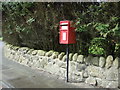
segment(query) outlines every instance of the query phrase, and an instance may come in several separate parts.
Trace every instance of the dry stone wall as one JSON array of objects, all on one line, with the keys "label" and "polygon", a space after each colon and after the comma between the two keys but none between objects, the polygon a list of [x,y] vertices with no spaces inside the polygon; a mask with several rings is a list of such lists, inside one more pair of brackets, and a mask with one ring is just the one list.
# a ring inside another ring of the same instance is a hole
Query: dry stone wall
[{"label": "dry stone wall", "polygon": [[[69,80],[77,82],[84,82],[92,85],[99,86],[106,88],[117,88],[118,86],[118,69],[120,68],[119,61],[120,63],[120,58],[116,57],[114,60],[112,55],[110,55],[106,58],[102,57],[96,57],[90,56],[90,55],[86,57],[82,55],[78,55],[77,53],[73,54],[74,53],[70,53],[69,56],[70,60],[69,73]],[[14,61],[27,66],[35,68],[44,70],[51,73],[59,76],[63,78],[66,78],[66,56],[64,52],[59,53],[51,50],[47,52],[42,50],[36,50],[25,47],[21,47],[13,46],[9,44],[6,44],[4,47],[4,52],[5,56],[11,60],[15,60]]]}]

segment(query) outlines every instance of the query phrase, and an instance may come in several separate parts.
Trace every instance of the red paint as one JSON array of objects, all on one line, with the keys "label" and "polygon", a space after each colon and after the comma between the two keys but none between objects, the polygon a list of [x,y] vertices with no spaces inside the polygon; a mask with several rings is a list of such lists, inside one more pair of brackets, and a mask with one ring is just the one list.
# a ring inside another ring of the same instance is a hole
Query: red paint
[{"label": "red paint", "polygon": [[70,21],[68,20],[64,21],[60,21],[60,29],[59,42],[61,44],[72,44],[76,43],[76,36],[75,27],[71,27]]}]

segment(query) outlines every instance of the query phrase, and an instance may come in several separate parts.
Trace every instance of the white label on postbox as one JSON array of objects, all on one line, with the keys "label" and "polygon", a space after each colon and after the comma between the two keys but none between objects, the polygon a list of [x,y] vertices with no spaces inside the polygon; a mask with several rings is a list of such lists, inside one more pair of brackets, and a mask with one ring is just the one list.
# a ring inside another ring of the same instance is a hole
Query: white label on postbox
[{"label": "white label on postbox", "polygon": [[64,33],[63,31],[63,40],[66,40],[66,36],[67,36],[65,31]]},{"label": "white label on postbox", "polygon": [[61,30],[62,29],[68,29],[68,26],[62,26]]}]

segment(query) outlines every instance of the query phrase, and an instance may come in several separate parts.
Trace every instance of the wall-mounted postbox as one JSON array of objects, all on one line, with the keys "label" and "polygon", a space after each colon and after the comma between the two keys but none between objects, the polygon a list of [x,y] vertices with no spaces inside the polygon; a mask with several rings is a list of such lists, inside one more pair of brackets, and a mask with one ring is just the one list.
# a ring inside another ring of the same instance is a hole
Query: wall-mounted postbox
[{"label": "wall-mounted postbox", "polygon": [[76,43],[76,36],[75,27],[72,27],[71,21],[67,20],[65,21],[60,21],[60,29],[59,42],[61,44],[71,44]]}]

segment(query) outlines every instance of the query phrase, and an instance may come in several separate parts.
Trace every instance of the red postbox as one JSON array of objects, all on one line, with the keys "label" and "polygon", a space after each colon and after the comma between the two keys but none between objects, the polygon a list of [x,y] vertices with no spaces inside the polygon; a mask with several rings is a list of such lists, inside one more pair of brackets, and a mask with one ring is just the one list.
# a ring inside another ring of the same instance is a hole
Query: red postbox
[{"label": "red postbox", "polygon": [[60,44],[72,44],[76,43],[76,36],[75,27],[72,27],[71,21],[67,20],[65,21],[60,21],[60,33],[59,37],[60,35],[59,40]]}]

